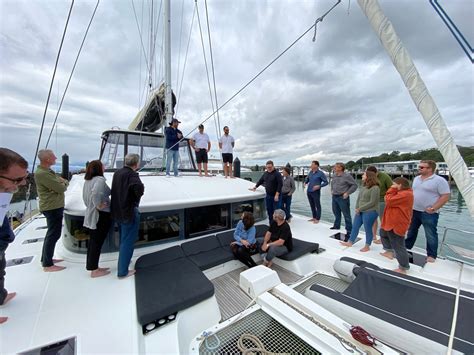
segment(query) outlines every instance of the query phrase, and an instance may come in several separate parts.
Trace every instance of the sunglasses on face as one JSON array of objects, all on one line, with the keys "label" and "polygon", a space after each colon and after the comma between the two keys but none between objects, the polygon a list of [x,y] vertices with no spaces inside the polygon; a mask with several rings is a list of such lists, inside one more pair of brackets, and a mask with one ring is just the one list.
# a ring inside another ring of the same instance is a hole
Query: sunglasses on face
[{"label": "sunglasses on face", "polygon": [[418,166],[418,169],[426,169],[429,167],[425,166]]},{"label": "sunglasses on face", "polygon": [[28,174],[24,176],[19,178],[13,179],[8,177],[2,176],[0,176],[0,178],[6,179],[7,180],[11,182],[15,185],[18,185],[28,178]]}]

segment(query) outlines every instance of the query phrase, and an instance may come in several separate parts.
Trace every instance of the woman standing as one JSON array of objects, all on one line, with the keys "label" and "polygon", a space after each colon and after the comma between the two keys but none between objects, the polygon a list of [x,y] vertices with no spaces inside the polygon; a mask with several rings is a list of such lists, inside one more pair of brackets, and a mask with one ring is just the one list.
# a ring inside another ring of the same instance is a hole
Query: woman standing
[{"label": "woman standing", "polygon": [[395,256],[400,266],[393,271],[405,274],[409,267],[409,256],[405,244],[405,236],[410,224],[413,211],[414,196],[408,180],[402,177],[398,177],[394,179],[392,186],[387,191],[385,197],[385,209],[383,215],[380,233],[384,251],[381,255],[391,259]]},{"label": "woman standing", "polygon": [[286,221],[291,223],[291,210],[292,194],[296,191],[295,183],[293,178],[290,174],[290,169],[284,166],[282,176],[283,174],[282,195],[282,208],[285,212],[286,216]]},{"label": "woman standing", "polygon": [[238,223],[234,233],[234,237],[235,241],[231,243],[231,249],[235,257],[244,264],[250,268],[256,266],[257,266],[251,256],[251,251],[255,252],[257,249],[257,245],[255,236],[256,234],[256,229],[254,225],[254,218],[252,212],[243,212],[241,219]]},{"label": "woman standing", "polygon": [[359,250],[365,252],[369,251],[373,238],[372,226],[374,221],[378,218],[380,189],[378,185],[378,181],[375,173],[371,171],[366,171],[362,177],[363,185],[360,190],[356,204],[353,226],[349,240],[346,242],[341,242],[342,245],[351,247],[353,245],[358,235],[360,228],[363,223],[366,236],[365,246]]},{"label": "woman standing", "polygon": [[84,227],[88,228],[90,233],[90,237],[87,254],[87,260],[86,269],[90,271],[93,278],[103,276],[110,273],[109,268],[99,268],[98,264],[102,246],[108,234],[111,225],[110,208],[110,195],[111,191],[107,184],[103,175],[104,169],[102,162],[99,160],[94,160],[89,163],[86,170],[83,192],[83,198],[86,208],[84,223]]}]

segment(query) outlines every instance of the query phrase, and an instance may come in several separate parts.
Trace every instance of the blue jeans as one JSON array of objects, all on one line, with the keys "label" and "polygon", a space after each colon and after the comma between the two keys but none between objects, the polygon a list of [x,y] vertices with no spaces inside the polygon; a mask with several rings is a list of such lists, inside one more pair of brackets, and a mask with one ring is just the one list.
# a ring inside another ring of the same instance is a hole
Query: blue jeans
[{"label": "blue jeans", "polygon": [[170,169],[171,161],[173,158],[173,168],[174,176],[178,176],[179,155],[179,150],[173,150],[169,149],[167,152],[166,167],[166,174],[169,175],[170,173]]},{"label": "blue jeans", "polygon": [[430,213],[413,210],[413,214],[410,226],[407,233],[407,237],[405,243],[407,249],[412,249],[414,245],[417,238],[419,228],[422,224],[424,229],[426,238],[426,248],[428,257],[437,258],[438,242],[438,238],[437,227],[439,215],[438,213],[428,214]]},{"label": "blue jeans", "polygon": [[341,227],[341,211],[344,217],[344,218],[347,235],[350,235],[352,230],[352,223],[350,209],[350,198],[343,199],[342,195],[336,196],[338,195],[332,195],[332,210],[335,217],[334,227],[338,229]]},{"label": "blue jeans", "polygon": [[275,196],[266,195],[265,200],[267,213],[268,215],[270,225],[273,219],[273,214],[276,209],[280,209],[281,208],[282,198],[281,193],[277,202],[273,201]]},{"label": "blue jeans", "polygon": [[349,241],[354,243],[358,235],[360,229],[363,223],[364,227],[366,236],[366,240],[365,244],[370,246],[372,242],[373,238],[372,225],[373,227],[374,221],[378,218],[378,213],[375,211],[368,211],[364,212],[361,212],[355,215],[354,219],[353,228],[350,235]]},{"label": "blue jeans", "polygon": [[291,214],[291,208],[292,196],[287,194],[283,194],[282,197],[282,208],[285,212],[286,216],[286,220],[290,219],[292,217]]},{"label": "blue jeans", "polygon": [[312,192],[308,192],[307,195],[311,209],[312,213],[312,217],[317,220],[321,220],[321,207],[320,198],[321,194],[320,190],[317,190]]},{"label": "blue jeans", "polygon": [[119,223],[120,235],[120,242],[118,264],[118,277],[123,277],[127,275],[130,262],[133,255],[134,248],[134,244],[138,237],[139,224],[140,220],[140,215],[138,209],[139,208],[135,208],[133,221],[126,223]]},{"label": "blue jeans", "polygon": [[53,257],[56,243],[60,239],[61,235],[63,215],[64,208],[55,209],[41,212],[46,218],[47,226],[47,230],[43,245],[42,252],[41,262],[43,267],[49,267],[54,265],[53,261]]}]

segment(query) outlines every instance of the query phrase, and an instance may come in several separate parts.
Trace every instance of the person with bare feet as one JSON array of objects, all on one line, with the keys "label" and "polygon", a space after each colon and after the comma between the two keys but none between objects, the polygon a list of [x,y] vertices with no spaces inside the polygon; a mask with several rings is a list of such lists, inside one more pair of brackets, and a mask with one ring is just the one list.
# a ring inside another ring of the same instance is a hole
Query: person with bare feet
[{"label": "person with bare feet", "polygon": [[407,249],[412,249],[417,238],[419,228],[422,224],[425,232],[427,255],[427,262],[435,262],[437,257],[438,243],[438,238],[437,227],[439,216],[439,209],[450,199],[450,189],[446,180],[440,176],[435,174],[436,166],[436,162],[429,160],[422,160],[419,165],[419,174],[413,181],[414,202],[412,219],[405,242]]},{"label": "person with bare feet", "polygon": [[111,224],[110,207],[110,195],[111,191],[107,184],[103,175],[104,171],[104,166],[100,160],[92,160],[87,166],[85,176],[85,181],[83,189],[83,199],[86,209],[83,226],[88,229],[90,237],[88,246],[87,255],[86,269],[91,271],[91,277],[94,278],[104,276],[110,273],[109,268],[99,268],[99,260],[102,246],[109,233]]},{"label": "person with bare feet", "polygon": [[[14,241],[15,237],[6,214],[13,194],[18,191],[19,186],[26,184],[26,180],[28,176],[28,164],[25,159],[15,152],[7,148],[0,148],[0,220],[2,224],[0,226],[0,306],[3,306],[16,296],[15,292],[9,293],[5,288],[6,250],[9,244]],[[5,323],[9,317],[0,317],[0,324]]]},{"label": "person with bare feet", "polygon": [[199,176],[202,176],[202,165],[204,165],[204,172],[206,177],[210,176],[208,173],[208,152],[210,151],[211,145],[210,139],[206,132],[204,134],[204,127],[202,123],[198,127],[199,131],[193,137],[190,142],[191,146],[195,151],[196,161],[198,165]]},{"label": "person with bare feet", "polygon": [[413,193],[408,180],[402,177],[395,178],[391,187],[387,191],[385,197],[385,208],[382,219],[380,233],[384,251],[381,255],[390,259],[397,258],[399,265],[394,271],[401,273],[405,273],[409,268],[409,258],[407,250],[405,246],[405,235],[411,222],[414,198]]},{"label": "person with bare feet", "polygon": [[38,151],[38,158],[40,162],[34,176],[37,188],[37,192],[39,197],[39,210],[46,218],[47,226],[47,230],[43,245],[41,260],[44,272],[55,272],[65,270],[64,266],[54,265],[61,259],[53,259],[54,252],[56,244],[61,235],[64,207],[64,194],[69,184],[68,180],[64,179],[56,174],[51,168],[56,162],[57,158],[52,150],[46,149]]},{"label": "person with bare feet", "polygon": [[377,244],[381,244],[381,239],[377,239],[378,220],[382,218],[385,206],[385,202],[384,198],[387,191],[392,185],[392,180],[389,175],[381,171],[379,171],[376,167],[371,165],[366,168],[366,170],[375,172],[379,183],[380,192],[379,209],[379,218],[375,220],[372,230],[374,236],[373,243]]},{"label": "person with bare feet", "polygon": [[353,222],[353,226],[349,240],[346,242],[340,242],[342,245],[350,247],[355,241],[358,235],[360,229],[363,223],[366,236],[365,246],[359,251],[364,252],[369,251],[373,238],[372,227],[375,220],[378,216],[379,202],[379,193],[378,181],[374,172],[370,171],[366,171],[362,177],[363,185],[360,190],[356,204],[354,221]]},{"label": "person with bare feet", "polygon": [[224,168],[224,174],[225,178],[233,178],[232,166],[233,162],[233,149],[235,145],[235,141],[233,137],[229,133],[229,127],[225,126],[223,129],[224,133],[219,140],[219,148],[221,149]]},{"label": "person with bare feet", "polygon": [[324,172],[319,169],[319,161],[312,161],[311,165],[311,169],[307,176],[305,180],[305,184],[307,187],[307,196],[311,209],[312,213],[312,217],[309,221],[315,223],[319,223],[321,216],[321,205],[320,201],[321,193],[321,188],[328,185],[328,181]]},{"label": "person with bare feet", "polygon": [[135,270],[128,270],[129,266],[134,250],[134,244],[138,237],[140,219],[140,215],[138,207],[142,196],[144,193],[144,186],[140,179],[139,174],[135,171],[139,169],[140,158],[138,154],[126,154],[124,161],[125,166],[114,173],[111,192],[111,210],[112,216],[119,226],[120,234],[120,241],[117,278],[125,278],[135,274]]},{"label": "person with bare feet", "polygon": [[272,221],[268,230],[263,238],[256,238],[260,246],[260,251],[264,260],[263,264],[268,267],[272,266],[272,261],[274,257],[283,255],[293,250],[292,235],[290,227],[286,220],[286,216],[284,211],[280,209],[274,210],[273,221]]}]

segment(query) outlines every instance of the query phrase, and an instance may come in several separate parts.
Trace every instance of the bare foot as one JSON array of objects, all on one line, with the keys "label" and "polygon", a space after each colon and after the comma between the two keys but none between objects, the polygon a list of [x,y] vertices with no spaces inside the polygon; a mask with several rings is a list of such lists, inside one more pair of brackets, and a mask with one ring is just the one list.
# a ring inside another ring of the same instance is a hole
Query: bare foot
[{"label": "bare foot", "polygon": [[65,261],[62,259],[53,259],[53,263],[59,263]]},{"label": "bare foot", "polygon": [[8,319],[8,317],[0,317],[0,324],[1,324],[5,323]]},{"label": "bare foot", "polygon": [[13,293],[8,293],[2,305],[2,306],[4,305],[16,296],[16,292],[11,292]]},{"label": "bare foot", "polygon": [[133,276],[136,272],[136,270],[129,270],[127,275],[123,276],[119,276],[118,278],[120,279],[124,279],[128,277]]},{"label": "bare foot", "polygon": [[311,222],[316,221],[314,220],[316,219],[312,218],[307,221]]},{"label": "bare foot", "polygon": [[269,268],[271,268],[271,267],[273,263],[272,261],[264,261],[263,265]]},{"label": "bare foot", "polygon": [[433,263],[437,260],[434,258],[429,256],[429,257],[426,258],[426,261],[430,263]]},{"label": "bare foot", "polygon": [[387,251],[379,254],[391,260],[395,257],[394,256],[392,252]]},{"label": "bare foot", "polygon": [[375,244],[382,244],[381,240],[379,239],[374,239],[373,242]]},{"label": "bare foot", "polygon": [[351,242],[345,242],[341,241],[340,244],[347,247],[352,247],[353,243]]},{"label": "bare foot", "polygon": [[55,272],[64,270],[66,267],[54,265],[53,266],[45,267],[43,269],[44,272]]},{"label": "bare foot", "polygon": [[107,271],[111,269],[109,268],[103,268],[99,267],[98,270],[105,271]]},{"label": "bare foot", "polygon": [[313,224],[318,224],[319,222],[319,220],[315,219],[313,220]]},{"label": "bare foot", "polygon": [[92,271],[91,272],[91,278],[95,278],[107,275],[108,274],[110,274],[110,271],[106,270],[97,269]]},{"label": "bare foot", "polygon": [[395,269],[392,271],[403,274],[407,274],[406,270],[405,269],[398,268],[396,269]]},{"label": "bare foot", "polygon": [[359,250],[362,252],[368,252],[370,249],[371,248],[367,245],[364,246],[364,247]]}]

